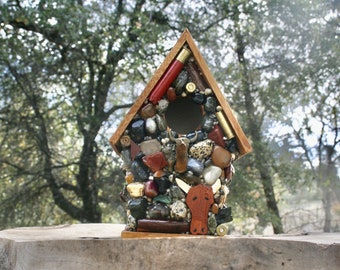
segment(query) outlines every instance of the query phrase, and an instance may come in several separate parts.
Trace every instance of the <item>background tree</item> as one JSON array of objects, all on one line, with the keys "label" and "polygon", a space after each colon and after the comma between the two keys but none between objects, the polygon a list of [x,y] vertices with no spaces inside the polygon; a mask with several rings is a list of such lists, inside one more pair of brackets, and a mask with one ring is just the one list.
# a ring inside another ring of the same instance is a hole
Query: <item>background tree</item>
[{"label": "background tree", "polygon": [[[49,192],[55,205],[62,210],[72,219],[84,222],[102,222],[101,201],[106,202],[114,196],[107,193],[106,189],[112,190],[112,185],[119,175],[112,164],[112,159],[99,144],[108,141],[103,136],[104,123],[122,108],[129,107],[138,87],[135,83],[139,81],[142,74],[148,72],[148,67],[140,64],[157,51],[158,47],[162,47],[157,38],[162,28],[162,21],[147,9],[147,1],[140,0],[127,2],[123,1],[85,4],[81,1],[42,1],[35,3],[28,1],[9,1],[1,7],[1,47],[3,51],[0,58],[1,68],[1,131],[3,135],[1,141],[2,154],[0,161],[3,180],[14,185],[2,195],[6,204],[2,204],[3,210],[16,210],[27,213],[23,216],[15,211],[10,211],[13,219],[28,218],[31,214],[22,208],[27,203],[37,204],[39,196],[49,197]],[[129,76],[128,84],[121,84]]]},{"label": "background tree", "polygon": [[[297,141],[269,131],[285,126],[288,118],[296,118],[296,110],[302,103],[306,109],[312,104],[320,106],[327,100],[334,102],[335,96],[314,101],[316,95],[330,93],[338,89],[338,71],[336,63],[338,56],[336,6],[322,0],[311,3],[307,1],[193,1],[187,6],[181,1],[129,0],[131,1],[64,1],[9,1],[1,5],[0,24],[0,77],[0,148],[0,166],[2,170],[0,185],[0,211],[2,226],[39,225],[78,221],[83,222],[122,221],[122,207],[117,198],[123,183],[119,160],[112,153],[108,140],[129,106],[143,89],[156,67],[185,28],[190,30],[246,133],[251,139],[254,151],[235,163],[236,173],[231,187],[230,202],[236,222],[251,217],[259,218],[259,228],[271,223],[276,233],[283,231],[279,207],[281,186],[293,193],[300,184],[306,183],[302,157],[287,149],[294,148]],[[336,168],[338,151],[335,146],[331,160]],[[318,117],[309,113],[308,119]],[[335,123],[333,118],[324,124]],[[325,120],[327,111],[321,112]],[[336,131],[339,124],[332,124]],[[300,135],[307,129],[302,127]]]}]

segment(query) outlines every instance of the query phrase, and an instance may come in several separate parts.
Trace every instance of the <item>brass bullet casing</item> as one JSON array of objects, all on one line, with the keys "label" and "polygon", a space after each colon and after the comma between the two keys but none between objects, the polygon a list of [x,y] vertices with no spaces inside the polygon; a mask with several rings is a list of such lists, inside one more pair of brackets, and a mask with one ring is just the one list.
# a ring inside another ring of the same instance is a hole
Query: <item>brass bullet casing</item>
[{"label": "brass bullet casing", "polygon": [[184,64],[191,55],[191,51],[188,49],[183,47],[182,49],[176,58],[176,60],[177,60]]},{"label": "brass bullet casing", "polygon": [[222,236],[226,235],[228,232],[228,227],[226,223],[221,223],[223,224],[218,225],[216,229],[216,231],[217,235]]},{"label": "brass bullet casing", "polygon": [[223,111],[219,111],[215,113],[215,114],[219,123],[223,130],[228,140],[229,140],[235,137],[234,133],[229,124],[225,118],[222,112]]},{"label": "brass bullet casing", "polygon": [[186,90],[188,93],[192,93],[195,92],[196,88],[196,87],[195,83],[191,82],[190,82],[186,84]]},{"label": "brass bullet casing", "polygon": [[120,140],[120,142],[123,148],[125,147],[129,147],[131,143],[131,141],[130,136],[126,135],[123,135]]}]

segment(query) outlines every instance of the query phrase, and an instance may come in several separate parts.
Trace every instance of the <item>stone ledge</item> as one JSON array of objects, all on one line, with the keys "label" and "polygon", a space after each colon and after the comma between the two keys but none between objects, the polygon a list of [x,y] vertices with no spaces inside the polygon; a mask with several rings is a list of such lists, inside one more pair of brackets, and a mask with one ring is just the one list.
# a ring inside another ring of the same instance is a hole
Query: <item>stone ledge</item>
[{"label": "stone ledge", "polygon": [[277,235],[268,237],[260,236],[226,236],[222,237],[204,236],[168,237],[159,237],[135,239],[121,239],[120,235],[125,225],[111,224],[77,224],[49,227],[18,228],[0,231],[0,270],[19,270],[62,269],[79,270],[94,269],[98,270],[109,269],[167,269],[295,269],[338,269],[340,265],[340,233],[316,233],[304,235]]}]

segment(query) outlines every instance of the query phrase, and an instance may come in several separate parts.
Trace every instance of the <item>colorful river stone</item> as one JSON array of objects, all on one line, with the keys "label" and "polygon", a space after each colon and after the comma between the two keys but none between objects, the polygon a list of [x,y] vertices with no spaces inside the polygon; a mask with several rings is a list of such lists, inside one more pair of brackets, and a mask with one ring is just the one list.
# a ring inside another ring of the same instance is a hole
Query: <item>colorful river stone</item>
[{"label": "colorful river stone", "polygon": [[152,154],[144,156],[142,159],[144,164],[153,172],[155,172],[162,169],[166,166],[168,165],[168,163],[165,157],[163,152],[157,152]]},{"label": "colorful river stone", "polygon": [[211,165],[211,166],[205,168],[202,173],[204,180],[207,185],[213,185],[220,176],[222,172],[222,169],[219,167]]},{"label": "colorful river stone", "polygon": [[139,120],[135,120],[131,125],[131,136],[132,140],[133,140],[138,143],[142,142],[145,136],[145,121],[142,119],[137,119]]},{"label": "colorful river stone", "polygon": [[223,169],[227,167],[231,164],[232,158],[232,154],[227,150],[221,147],[222,146],[215,145],[212,153],[211,157],[213,164]]}]

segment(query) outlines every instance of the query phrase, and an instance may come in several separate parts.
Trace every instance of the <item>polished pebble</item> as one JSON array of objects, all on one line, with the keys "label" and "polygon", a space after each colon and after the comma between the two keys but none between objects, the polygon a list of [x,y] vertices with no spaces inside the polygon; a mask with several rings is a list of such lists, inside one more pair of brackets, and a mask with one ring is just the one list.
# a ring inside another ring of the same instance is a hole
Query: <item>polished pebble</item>
[{"label": "polished pebble", "polygon": [[127,185],[127,190],[132,198],[136,198],[141,197],[144,195],[144,184],[139,182],[135,182]]},{"label": "polished pebble", "polygon": [[145,121],[142,119],[137,119],[139,120],[135,120],[131,125],[131,139],[137,143],[138,143],[142,142],[145,136]]},{"label": "polished pebble", "polygon": [[165,204],[161,203],[157,203],[152,205],[151,205],[148,210],[148,215],[150,219],[162,220],[167,218],[170,214],[170,209]]},{"label": "polished pebble", "polygon": [[168,165],[168,163],[163,152],[157,152],[152,154],[144,156],[142,159],[144,164],[153,172],[159,171]]},{"label": "polished pebble", "polygon": [[142,107],[140,111],[140,113],[141,117],[145,119],[148,118],[153,117],[156,113],[156,109],[155,105],[152,104],[152,103],[148,103]]},{"label": "polished pebble", "polygon": [[176,220],[182,220],[187,216],[187,212],[188,210],[186,205],[184,202],[177,200],[179,201],[175,201],[170,207],[171,211],[170,214],[171,218],[175,219]]},{"label": "polished pebble", "polygon": [[148,205],[147,199],[143,197],[139,198],[137,198],[133,199],[128,202],[127,207],[130,211],[131,215],[137,220],[142,219],[146,217],[146,213]]},{"label": "polished pebble", "polygon": [[216,145],[215,144],[211,157],[213,164],[223,169],[229,166],[232,160],[232,154],[227,150],[220,146]]},{"label": "polished pebble", "polygon": [[158,186],[156,182],[152,180],[148,180],[150,181],[145,182],[144,187],[144,192],[145,196],[150,197],[148,198],[153,198],[157,196],[158,194]]},{"label": "polished pebble", "polygon": [[207,167],[204,169],[202,174],[205,182],[208,185],[213,185],[220,176],[222,171],[223,170],[219,167],[211,165],[212,166]]},{"label": "polished pebble", "polygon": [[149,135],[155,134],[157,130],[157,126],[156,121],[152,118],[147,118],[145,123],[145,127],[146,131]]},{"label": "polished pebble", "polygon": [[147,140],[140,143],[139,146],[141,151],[146,155],[150,155],[155,153],[161,151],[161,143],[156,139],[150,139],[152,140]]},{"label": "polished pebble", "polygon": [[208,139],[206,139],[206,140],[198,142],[191,146],[189,150],[189,154],[194,158],[198,160],[203,160],[211,155],[214,146],[214,142],[212,140]]},{"label": "polished pebble", "polygon": [[187,170],[192,172],[195,176],[200,176],[202,173],[204,168],[204,164],[200,161],[196,159],[192,158],[190,158],[188,159]]}]

